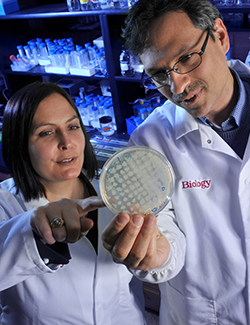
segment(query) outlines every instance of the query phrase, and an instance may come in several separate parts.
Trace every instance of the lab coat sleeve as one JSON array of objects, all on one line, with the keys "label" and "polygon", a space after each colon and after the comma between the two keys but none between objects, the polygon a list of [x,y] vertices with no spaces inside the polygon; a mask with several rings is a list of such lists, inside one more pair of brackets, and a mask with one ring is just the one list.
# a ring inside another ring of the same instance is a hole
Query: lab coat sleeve
[{"label": "lab coat sleeve", "polygon": [[40,256],[37,247],[30,224],[30,220],[33,210],[27,212],[23,212],[22,208],[17,202],[14,196],[7,191],[0,191],[0,269],[0,291],[4,290],[19,283],[32,276],[44,273],[51,273],[56,271],[61,266],[50,264],[46,265]]}]

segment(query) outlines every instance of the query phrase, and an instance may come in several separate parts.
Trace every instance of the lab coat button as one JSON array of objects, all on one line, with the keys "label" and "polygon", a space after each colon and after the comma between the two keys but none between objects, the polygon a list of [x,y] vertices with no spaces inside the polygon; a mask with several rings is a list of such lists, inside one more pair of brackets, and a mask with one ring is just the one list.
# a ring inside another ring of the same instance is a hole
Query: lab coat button
[{"label": "lab coat button", "polygon": [[246,179],[245,182],[246,185],[249,185],[250,183],[250,179]]},{"label": "lab coat button", "polygon": [[212,142],[211,138],[210,140],[209,138],[207,141],[208,144],[211,144]]}]

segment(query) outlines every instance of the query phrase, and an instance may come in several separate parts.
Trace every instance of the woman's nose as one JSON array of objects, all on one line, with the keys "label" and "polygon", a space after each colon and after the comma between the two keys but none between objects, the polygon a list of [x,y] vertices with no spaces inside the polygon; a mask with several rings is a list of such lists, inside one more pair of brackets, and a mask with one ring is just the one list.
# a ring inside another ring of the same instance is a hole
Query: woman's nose
[{"label": "woman's nose", "polygon": [[72,142],[70,137],[66,132],[59,134],[59,149],[62,150],[66,150],[71,148],[72,146]]}]

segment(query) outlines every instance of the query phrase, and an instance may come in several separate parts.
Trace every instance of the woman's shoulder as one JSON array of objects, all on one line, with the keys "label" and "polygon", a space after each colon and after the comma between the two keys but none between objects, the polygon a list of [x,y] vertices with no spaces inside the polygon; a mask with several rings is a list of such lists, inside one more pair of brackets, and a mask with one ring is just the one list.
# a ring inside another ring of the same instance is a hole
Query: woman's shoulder
[{"label": "woman's shoulder", "polygon": [[0,189],[10,192],[11,194],[15,194],[16,189],[15,187],[15,183],[13,179],[14,178],[9,178],[5,180],[0,183]]}]

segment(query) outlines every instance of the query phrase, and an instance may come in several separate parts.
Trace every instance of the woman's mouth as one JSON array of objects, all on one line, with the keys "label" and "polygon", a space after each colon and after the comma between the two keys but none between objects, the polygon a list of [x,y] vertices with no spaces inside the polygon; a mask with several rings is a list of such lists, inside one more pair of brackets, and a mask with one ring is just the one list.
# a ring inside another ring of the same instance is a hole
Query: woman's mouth
[{"label": "woman's mouth", "polygon": [[59,164],[64,165],[68,165],[72,164],[75,160],[77,158],[71,158],[73,157],[69,158],[66,158],[60,161],[59,160]]}]

